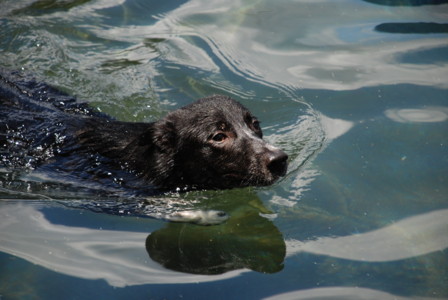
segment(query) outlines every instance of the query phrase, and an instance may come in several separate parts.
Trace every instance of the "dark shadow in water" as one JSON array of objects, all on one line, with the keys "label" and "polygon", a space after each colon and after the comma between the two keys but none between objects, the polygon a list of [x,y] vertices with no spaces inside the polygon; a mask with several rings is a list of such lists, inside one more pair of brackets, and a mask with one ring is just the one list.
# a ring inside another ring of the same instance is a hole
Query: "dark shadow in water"
[{"label": "dark shadow in water", "polygon": [[67,11],[74,7],[82,5],[86,3],[90,2],[90,0],[69,0],[65,1],[53,0],[40,0],[33,2],[27,6],[13,11],[13,14],[18,15],[16,14],[35,15],[41,15],[53,13],[59,11]]},{"label": "dark shadow in water", "polygon": [[[230,191],[238,199],[232,199],[232,203],[240,202],[239,206],[233,208],[230,214],[230,218],[226,223],[216,226],[201,226],[189,224],[169,223],[165,227],[150,234],[146,241],[146,248],[151,259],[172,270],[196,274],[220,274],[233,270],[245,268],[264,273],[275,273],[283,269],[283,263],[286,252],[285,242],[281,233],[271,220],[263,217],[259,213],[267,213],[266,209],[256,195],[251,192],[246,193],[240,190],[237,194]],[[219,199],[218,195],[213,201],[217,203],[226,203],[225,199]],[[230,196],[225,193],[226,199]]]},{"label": "dark shadow in water", "polygon": [[383,23],[376,26],[375,29],[377,31],[387,33],[412,34],[429,34],[444,33],[448,33],[448,24],[444,24],[429,22],[416,22],[414,23]]},{"label": "dark shadow in water", "polygon": [[362,0],[371,3],[380,5],[393,6],[414,6],[433,5],[439,5],[448,3],[448,0]]},{"label": "dark shadow in water", "polygon": [[146,240],[146,249],[151,259],[168,269],[192,274],[220,274],[233,270],[245,268],[264,273],[274,273],[282,270],[286,252],[286,247],[283,236],[273,222],[260,214],[273,214],[263,204],[251,188],[217,191],[199,191],[182,194],[151,197],[113,197],[107,193],[103,195],[90,189],[49,182],[43,183],[17,180],[12,173],[0,174],[0,180],[6,184],[0,190],[3,199],[14,198],[47,200],[43,203],[49,207],[58,205],[102,214],[161,219],[169,219],[173,212],[185,210],[218,210],[229,214],[229,219],[221,225],[205,226],[187,223],[165,223],[164,227],[151,233]]},{"label": "dark shadow in water", "polygon": [[414,51],[410,51],[401,55],[397,57],[397,61],[401,63],[416,64],[439,64],[448,63],[448,46],[444,47],[438,47],[427,49],[421,49]]}]

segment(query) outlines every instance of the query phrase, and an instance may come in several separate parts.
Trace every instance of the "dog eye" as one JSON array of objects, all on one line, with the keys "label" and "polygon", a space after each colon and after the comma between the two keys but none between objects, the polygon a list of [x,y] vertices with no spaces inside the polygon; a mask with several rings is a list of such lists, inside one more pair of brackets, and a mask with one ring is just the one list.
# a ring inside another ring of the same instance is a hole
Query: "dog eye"
[{"label": "dog eye", "polygon": [[260,122],[258,120],[254,118],[252,121],[252,125],[251,127],[255,133],[255,134],[261,138],[263,137],[262,131],[260,126]]},{"label": "dog eye", "polygon": [[216,134],[212,137],[213,141],[220,142],[224,141],[227,137],[228,136],[223,133],[218,133]]}]

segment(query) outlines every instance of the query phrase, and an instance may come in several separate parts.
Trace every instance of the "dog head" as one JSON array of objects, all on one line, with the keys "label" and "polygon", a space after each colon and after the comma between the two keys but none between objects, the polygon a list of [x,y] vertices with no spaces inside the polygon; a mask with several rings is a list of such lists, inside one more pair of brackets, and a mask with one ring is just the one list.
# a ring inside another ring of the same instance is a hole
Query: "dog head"
[{"label": "dog head", "polygon": [[153,141],[162,155],[159,162],[160,168],[165,168],[162,173],[167,175],[166,182],[158,182],[163,186],[186,186],[200,188],[228,188],[250,186],[261,186],[273,184],[279,177],[286,175],[288,157],[282,150],[269,144],[262,139],[263,135],[258,119],[254,116],[242,105],[236,101],[226,96],[214,95],[197,101],[171,113],[154,125]]}]

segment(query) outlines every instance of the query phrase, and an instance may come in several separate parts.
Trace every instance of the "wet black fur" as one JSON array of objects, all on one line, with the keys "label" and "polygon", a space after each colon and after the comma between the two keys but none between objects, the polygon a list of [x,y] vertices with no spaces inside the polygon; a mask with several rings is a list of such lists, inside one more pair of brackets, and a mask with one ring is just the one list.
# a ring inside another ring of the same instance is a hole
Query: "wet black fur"
[{"label": "wet black fur", "polygon": [[79,177],[89,181],[109,180],[121,185],[148,186],[159,189],[192,188],[209,188],[216,189],[271,184],[286,172],[286,154],[263,141],[258,121],[248,110],[236,101],[226,96],[216,95],[201,99],[185,107],[170,113],[163,119],[152,123],[141,123],[121,122],[91,109],[88,105],[78,102],[72,97],[47,85],[15,73],[0,76],[0,164],[8,168],[44,169],[58,176]]}]

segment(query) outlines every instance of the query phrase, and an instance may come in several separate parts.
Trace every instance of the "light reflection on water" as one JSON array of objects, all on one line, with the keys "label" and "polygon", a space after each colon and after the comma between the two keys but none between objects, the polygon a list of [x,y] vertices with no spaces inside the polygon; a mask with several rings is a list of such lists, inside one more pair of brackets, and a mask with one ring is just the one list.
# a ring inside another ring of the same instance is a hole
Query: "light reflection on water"
[{"label": "light reflection on water", "polygon": [[[32,205],[25,206],[23,203],[2,205],[0,227],[3,233],[1,238],[2,242],[0,246],[1,251],[17,256],[61,273],[88,279],[105,279],[110,285],[118,287],[151,283],[182,283],[221,280],[239,275],[248,270],[232,271],[214,277],[170,272],[149,259],[141,244],[150,233],[117,231],[66,226],[52,224]],[[383,262],[407,259],[443,250],[448,247],[448,238],[446,234],[448,227],[448,210],[441,210],[409,218],[371,232],[341,237],[324,237],[305,242],[294,240],[286,240],[288,257],[303,252],[365,262]],[[129,253],[124,258],[119,252]]]},{"label": "light reflection on water", "polygon": [[[260,118],[268,141],[285,149],[291,158],[288,176],[272,187],[232,191],[195,193],[180,196],[208,209],[224,209],[231,213],[231,221],[219,229],[196,229],[188,225],[189,234],[173,225],[158,221],[72,211],[53,203],[51,199],[99,200],[83,187],[52,181],[43,174],[1,171],[0,199],[45,199],[41,205],[14,206],[2,201],[0,225],[6,228],[0,235],[2,251],[52,270],[65,290],[73,292],[74,279],[60,274],[91,280],[101,278],[113,286],[157,284],[148,286],[155,298],[191,297],[208,299],[211,291],[218,298],[331,298],[404,299],[408,297],[446,298],[447,258],[447,147],[448,85],[447,33],[442,31],[447,20],[448,4],[412,6],[416,1],[400,1],[400,6],[390,5],[390,1],[202,1],[100,1],[31,2],[5,1],[0,12],[0,67],[23,70],[91,103],[95,107],[124,121],[152,121],[172,110],[208,94],[225,93],[239,99]],[[184,274],[167,270],[150,260],[143,246],[150,232],[159,232],[158,238],[177,237],[181,242],[220,233],[220,240],[240,246],[238,251],[225,247],[207,248],[234,259],[222,270],[233,270],[216,276]],[[0,273],[0,295],[12,294],[11,273],[2,267]],[[29,267],[20,267],[7,256],[1,256],[1,264],[10,266],[14,274],[26,278]],[[143,299],[148,291],[124,289],[124,293]],[[98,282],[85,290],[92,292],[101,287],[112,297],[114,292]],[[48,273],[36,268],[32,276],[38,283]],[[35,286],[30,289],[44,298],[52,292]],[[258,264],[248,259],[251,255],[263,261]],[[164,288],[160,283],[184,283]],[[259,274],[260,270],[272,270],[270,276]],[[216,286],[228,294],[214,293]],[[53,264],[57,252],[59,264]],[[24,278],[22,286],[30,286]]]},{"label": "light reflection on water", "polygon": [[405,259],[423,255],[430,253],[445,250],[448,246],[448,237],[445,232],[448,232],[448,210],[444,209],[408,218],[374,231],[342,237],[323,237],[316,240],[301,242],[293,240],[287,241],[289,255],[304,251],[305,252],[324,255],[346,259],[374,262],[384,262]]},{"label": "light reflection on water", "polygon": [[428,107],[420,109],[390,109],[385,111],[385,115],[389,118],[397,122],[405,123],[408,122],[414,122],[418,123],[421,122],[425,123],[430,122],[430,123],[435,122],[445,122],[448,118],[448,107]]}]

